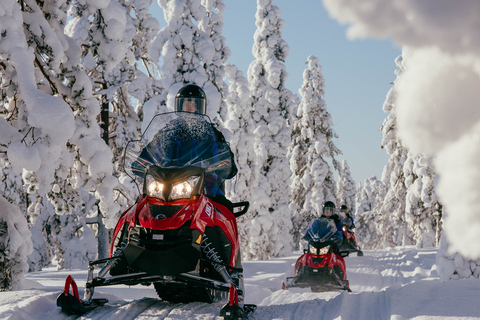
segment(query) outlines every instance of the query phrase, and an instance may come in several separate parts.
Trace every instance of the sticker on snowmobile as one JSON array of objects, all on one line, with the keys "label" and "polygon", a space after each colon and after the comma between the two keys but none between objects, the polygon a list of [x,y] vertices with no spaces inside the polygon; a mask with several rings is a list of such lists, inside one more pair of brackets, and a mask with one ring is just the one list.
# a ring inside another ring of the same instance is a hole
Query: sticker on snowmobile
[{"label": "sticker on snowmobile", "polygon": [[164,240],[164,235],[162,234],[153,234],[152,237],[153,240]]},{"label": "sticker on snowmobile", "polygon": [[213,209],[213,206],[209,203],[207,203],[205,210],[205,211],[209,217],[211,217]]}]

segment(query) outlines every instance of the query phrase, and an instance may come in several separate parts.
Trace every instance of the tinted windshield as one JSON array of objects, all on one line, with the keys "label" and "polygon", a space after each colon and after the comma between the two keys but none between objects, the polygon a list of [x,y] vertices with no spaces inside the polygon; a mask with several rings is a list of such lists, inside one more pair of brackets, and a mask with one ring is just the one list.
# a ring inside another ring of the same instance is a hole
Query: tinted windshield
[{"label": "tinted windshield", "polygon": [[303,239],[307,240],[307,241],[316,243],[321,242],[329,241],[336,237],[337,228],[333,220],[322,217],[320,217],[310,222],[305,232]]},{"label": "tinted windshield", "polygon": [[150,165],[156,165],[163,168],[180,168],[188,166],[199,166],[206,170],[205,175],[216,175],[217,185],[221,185],[226,178],[231,174],[233,160],[231,156],[229,145],[224,141],[219,141],[215,130],[208,117],[202,115],[187,113],[167,113],[156,115],[152,120],[139,141],[132,141],[127,145],[124,164],[126,172],[131,176],[136,176],[142,178],[146,167]]}]

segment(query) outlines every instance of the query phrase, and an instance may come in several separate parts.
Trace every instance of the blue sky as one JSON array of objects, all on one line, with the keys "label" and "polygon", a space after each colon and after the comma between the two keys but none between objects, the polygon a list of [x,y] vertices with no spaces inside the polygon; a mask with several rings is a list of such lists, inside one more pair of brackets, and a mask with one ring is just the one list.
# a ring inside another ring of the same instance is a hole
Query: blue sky
[{"label": "blue sky", "polygon": [[[278,6],[286,23],[282,31],[283,38],[289,46],[290,50],[286,63],[288,74],[287,87],[296,94],[303,83],[303,73],[308,55],[313,55],[317,57],[323,69],[323,74],[326,81],[326,94],[325,99],[329,111],[333,116],[334,129],[340,137],[335,143],[343,152],[340,160],[347,159],[353,177],[357,183],[375,175],[380,179],[382,171],[388,160],[386,152],[380,148],[382,136],[378,129],[387,115],[383,112],[382,107],[387,93],[395,79],[395,58],[402,52],[389,41],[365,40],[348,41],[345,34],[346,26],[342,26],[329,17],[320,0],[273,0],[274,5]],[[253,0],[238,1],[234,0],[225,0],[226,10],[224,14],[224,25],[223,34],[232,53],[227,63],[234,64],[247,75],[248,67],[253,60],[252,50],[257,1]],[[162,29],[165,25],[163,15],[158,17]],[[160,10],[155,2],[151,7]]]}]

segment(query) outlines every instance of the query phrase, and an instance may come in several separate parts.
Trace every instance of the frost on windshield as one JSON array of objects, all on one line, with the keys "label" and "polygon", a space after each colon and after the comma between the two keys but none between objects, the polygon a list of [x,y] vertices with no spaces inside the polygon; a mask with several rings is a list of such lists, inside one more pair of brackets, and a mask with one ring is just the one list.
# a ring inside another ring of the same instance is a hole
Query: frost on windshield
[{"label": "frost on windshield", "polygon": [[195,114],[183,113],[168,113],[155,116],[139,141],[131,141],[127,147],[124,166],[127,173],[132,177],[143,178],[146,167],[154,165],[164,168],[180,168],[190,166],[196,166],[204,168],[207,175],[215,173],[219,187],[227,177],[231,174],[233,161],[229,146],[225,141],[219,141],[217,137],[213,126],[208,117]]}]

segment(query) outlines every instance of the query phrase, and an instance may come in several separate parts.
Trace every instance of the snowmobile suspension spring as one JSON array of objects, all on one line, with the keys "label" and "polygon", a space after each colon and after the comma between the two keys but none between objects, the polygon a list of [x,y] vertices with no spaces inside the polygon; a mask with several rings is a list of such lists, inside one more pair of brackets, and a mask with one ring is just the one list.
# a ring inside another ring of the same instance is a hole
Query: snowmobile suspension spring
[{"label": "snowmobile suspension spring", "polygon": [[226,269],[224,264],[222,260],[210,241],[209,240],[208,238],[204,233],[202,239],[200,247],[205,254],[207,258],[218,273],[223,277],[226,282],[230,283],[233,281],[232,280]]},{"label": "snowmobile suspension spring", "polygon": [[[109,261],[108,261],[106,265],[100,270],[97,276],[100,277],[104,277],[108,272],[108,271],[112,269],[118,261],[120,259],[113,259]],[[127,244],[126,243],[122,243],[116,250],[112,256],[112,258],[118,257],[123,251]]]}]

